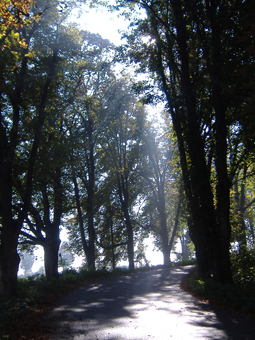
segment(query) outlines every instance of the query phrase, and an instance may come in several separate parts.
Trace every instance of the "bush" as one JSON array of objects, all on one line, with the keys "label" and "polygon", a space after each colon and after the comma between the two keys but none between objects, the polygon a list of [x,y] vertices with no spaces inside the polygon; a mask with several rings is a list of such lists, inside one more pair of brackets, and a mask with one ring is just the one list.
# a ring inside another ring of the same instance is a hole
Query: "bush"
[{"label": "bush", "polygon": [[230,254],[232,266],[232,271],[234,282],[239,286],[244,289],[253,291],[254,294],[255,292],[255,250],[251,250],[243,249],[241,255],[237,252],[234,252]]},{"label": "bush", "polygon": [[228,284],[224,285],[217,282],[212,278],[206,279],[201,278],[197,269],[197,268],[191,271],[187,279],[188,289],[200,298],[211,302],[217,305],[226,307],[237,311],[241,311],[246,313],[255,314],[255,255],[255,251],[246,251],[242,257],[236,253],[231,254],[232,271],[234,280],[234,284]]}]

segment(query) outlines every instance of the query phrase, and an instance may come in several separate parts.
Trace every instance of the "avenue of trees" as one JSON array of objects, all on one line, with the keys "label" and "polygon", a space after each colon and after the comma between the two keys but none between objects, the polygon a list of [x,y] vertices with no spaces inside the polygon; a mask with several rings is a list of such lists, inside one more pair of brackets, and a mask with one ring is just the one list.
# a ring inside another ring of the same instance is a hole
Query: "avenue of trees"
[{"label": "avenue of trees", "polygon": [[[152,234],[156,244],[162,252],[165,266],[170,264],[170,253],[178,239],[186,253],[190,238],[194,243],[199,272],[205,276],[212,274],[215,280],[222,283],[232,283],[230,256],[231,247],[241,253],[254,248],[255,201],[254,188],[254,141],[255,121],[253,116],[254,100],[254,1],[185,1],[116,1],[116,9],[129,17],[131,24],[123,45],[117,48],[99,35],[80,30],[66,19],[73,9],[87,1],[29,0],[4,1],[0,5],[0,241],[0,294],[8,298],[17,294],[17,274],[20,262],[19,249],[31,249],[36,245],[43,246],[45,274],[47,278],[57,278],[60,254],[60,227],[68,229],[70,244],[63,247],[84,256],[87,267],[110,266],[114,269],[121,260],[127,259],[131,270],[135,269],[135,264],[145,258],[143,240]],[[160,101],[165,103],[160,125],[149,120],[145,103]],[[115,71],[118,64],[130,65],[148,81],[135,82],[127,72],[119,74]]]}]

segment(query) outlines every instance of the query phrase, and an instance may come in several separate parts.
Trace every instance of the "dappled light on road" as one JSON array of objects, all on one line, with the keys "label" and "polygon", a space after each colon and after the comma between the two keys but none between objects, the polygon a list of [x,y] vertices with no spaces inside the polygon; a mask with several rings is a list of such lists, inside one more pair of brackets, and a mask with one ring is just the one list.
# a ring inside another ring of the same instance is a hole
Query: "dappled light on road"
[{"label": "dappled light on road", "polygon": [[246,337],[238,337],[238,330],[234,329],[238,326],[235,314],[224,312],[199,301],[180,289],[180,282],[183,276],[188,272],[188,268],[182,269],[161,268],[152,271],[140,272],[127,275],[112,277],[104,280],[99,283],[95,283],[81,287],[63,300],[59,304],[48,316],[46,322],[53,330],[48,339],[71,339],[75,340],[88,339],[113,340],[130,339],[134,340],[151,339],[158,339],[162,340],[169,339],[181,340],[204,339],[237,339],[253,339],[248,332]]}]

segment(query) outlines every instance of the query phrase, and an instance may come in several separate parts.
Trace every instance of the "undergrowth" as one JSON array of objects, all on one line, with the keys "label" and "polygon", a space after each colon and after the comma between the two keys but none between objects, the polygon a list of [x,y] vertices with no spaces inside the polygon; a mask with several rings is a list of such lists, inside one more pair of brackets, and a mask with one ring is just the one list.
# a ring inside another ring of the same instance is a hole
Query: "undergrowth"
[{"label": "undergrowth", "polygon": [[91,270],[81,269],[79,272],[73,269],[63,271],[59,276],[58,279],[53,279],[47,280],[45,276],[41,275],[36,275],[26,278],[18,278],[18,294],[16,298],[9,300],[0,299],[0,340],[9,339],[7,340],[18,339],[45,339],[44,334],[45,329],[41,325],[42,314],[59,298],[63,296],[72,290],[87,282],[99,280],[107,275],[110,275],[110,272],[104,269],[100,270]]},{"label": "undergrowth", "polygon": [[192,270],[186,280],[186,282],[189,291],[202,300],[207,301],[215,305],[245,314],[251,315],[255,316],[255,250],[250,251],[246,250],[241,256],[237,253],[231,253],[231,261],[234,284],[226,284],[224,285],[217,282],[212,278],[208,279],[203,279],[199,274],[197,268]]}]

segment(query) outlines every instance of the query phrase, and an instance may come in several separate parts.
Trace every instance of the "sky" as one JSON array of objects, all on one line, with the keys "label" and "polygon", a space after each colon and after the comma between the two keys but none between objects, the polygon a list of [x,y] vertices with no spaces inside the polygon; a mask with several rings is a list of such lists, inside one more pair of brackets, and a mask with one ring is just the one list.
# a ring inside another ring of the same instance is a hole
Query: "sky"
[{"label": "sky", "polygon": [[90,31],[92,33],[97,33],[101,35],[105,39],[109,40],[116,45],[119,45],[121,42],[121,35],[119,30],[126,30],[128,26],[128,21],[124,20],[124,18],[118,16],[118,13],[110,13],[106,8],[96,9],[89,9],[87,5],[84,9],[82,13],[78,14],[78,11],[74,11],[73,15],[70,20],[80,25],[81,29]]}]

